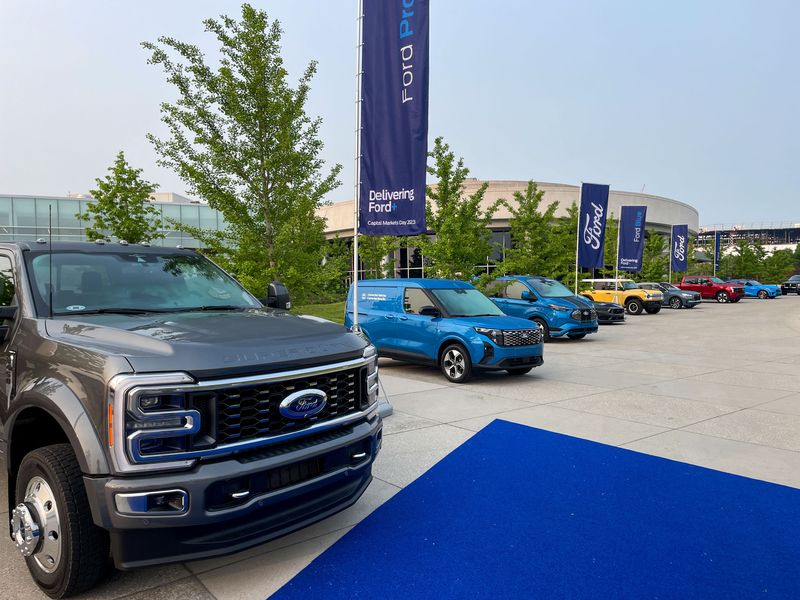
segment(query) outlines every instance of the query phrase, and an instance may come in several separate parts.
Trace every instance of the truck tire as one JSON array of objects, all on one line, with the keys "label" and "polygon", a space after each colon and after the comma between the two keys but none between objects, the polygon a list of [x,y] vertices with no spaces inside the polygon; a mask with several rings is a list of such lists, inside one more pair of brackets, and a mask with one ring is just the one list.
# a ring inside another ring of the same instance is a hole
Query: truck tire
[{"label": "truck tire", "polygon": [[682,302],[680,298],[676,296],[669,299],[669,306],[673,309],[680,309],[682,306]]},{"label": "truck tire", "polygon": [[647,306],[645,307],[645,311],[649,314],[656,314],[660,311],[662,307],[659,305],[654,305],[652,306]]},{"label": "truck tire", "polygon": [[543,342],[548,342],[552,339],[550,335],[549,328],[547,324],[543,319],[539,318],[530,319],[537,324],[541,328],[542,332],[542,338]]},{"label": "truck tire", "polygon": [[465,383],[471,376],[472,370],[471,359],[469,353],[461,344],[454,343],[445,347],[441,355],[440,362],[440,368],[442,372],[449,381],[455,383]]},{"label": "truck tire", "polygon": [[727,303],[730,301],[730,297],[728,293],[724,291],[719,291],[716,295],[716,301],[719,303]]},{"label": "truck tire", "polygon": [[768,297],[768,292],[765,290],[760,290],[757,295],[759,299],[767,299]]},{"label": "truck tire", "polygon": [[11,517],[13,538],[20,552],[28,555],[25,559],[31,575],[43,592],[52,598],[61,598],[90,589],[99,581],[107,569],[109,554],[109,541],[107,532],[93,523],[80,467],[70,444],[55,444],[33,450],[24,457],[18,471],[15,494],[16,506]]},{"label": "truck tire", "polygon": [[625,304],[625,308],[629,315],[638,315],[642,313],[643,307],[642,302],[637,299],[629,299]]}]

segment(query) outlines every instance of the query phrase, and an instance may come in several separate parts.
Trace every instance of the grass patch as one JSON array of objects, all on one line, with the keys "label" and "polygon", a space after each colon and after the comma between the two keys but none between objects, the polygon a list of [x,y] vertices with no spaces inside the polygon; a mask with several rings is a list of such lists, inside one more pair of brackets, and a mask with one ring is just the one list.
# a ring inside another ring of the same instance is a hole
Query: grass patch
[{"label": "grass patch", "polygon": [[327,304],[312,304],[294,307],[291,311],[299,314],[312,315],[333,321],[343,325],[344,317],[345,301]]}]

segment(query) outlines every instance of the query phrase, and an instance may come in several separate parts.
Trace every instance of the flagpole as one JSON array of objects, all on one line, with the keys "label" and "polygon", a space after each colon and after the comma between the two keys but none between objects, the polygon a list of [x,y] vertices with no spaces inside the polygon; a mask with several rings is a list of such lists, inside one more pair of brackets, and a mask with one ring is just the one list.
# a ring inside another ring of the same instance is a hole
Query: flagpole
[{"label": "flagpole", "polygon": [[579,251],[580,227],[580,219],[581,215],[580,210],[582,199],[582,181],[579,192],[579,197],[577,206],[578,208],[578,213],[576,235],[576,243],[575,266],[575,278],[574,291],[575,295],[578,295]]},{"label": "flagpole", "polygon": [[361,131],[362,127],[361,116],[362,88],[362,62],[363,40],[363,0],[357,0],[357,47],[356,70],[356,91],[355,110],[356,114],[355,145],[354,207],[353,254],[353,309],[352,330],[356,333],[360,332],[358,306],[359,256],[360,195],[361,185]]},{"label": "flagpole", "polygon": [[669,278],[668,280],[671,285],[672,282],[672,259],[674,250],[673,247],[673,235],[674,225],[675,224],[671,225],[669,245]]},{"label": "flagpole", "polygon": [[620,239],[621,217],[618,221],[618,229],[616,243],[616,249],[615,272],[615,303],[619,303],[618,291],[619,269],[619,245]]},{"label": "flagpole", "polygon": [[713,263],[713,274],[716,278],[717,272],[717,256],[719,252],[718,246],[720,241],[717,236],[717,230],[715,226],[714,235],[714,253],[712,257]]}]

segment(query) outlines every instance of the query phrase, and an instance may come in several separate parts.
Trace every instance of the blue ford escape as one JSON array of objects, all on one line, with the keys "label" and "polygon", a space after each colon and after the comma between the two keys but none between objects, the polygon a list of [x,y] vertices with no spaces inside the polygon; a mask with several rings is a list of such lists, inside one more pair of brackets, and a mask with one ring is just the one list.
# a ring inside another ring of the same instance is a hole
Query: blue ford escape
[{"label": "blue ford escape", "polygon": [[[460,281],[428,279],[359,280],[359,323],[377,349],[380,356],[411,362],[438,366],[448,380],[458,383],[467,382],[474,369],[506,370],[510,375],[522,375],[543,363],[542,330],[529,321],[506,315],[490,300],[470,284]],[[353,291],[351,286],[345,312],[345,327],[352,327]]]},{"label": "blue ford escape", "polygon": [[564,285],[556,280],[538,276],[507,276],[499,278],[490,285],[488,294],[501,310],[506,314],[536,322],[543,328],[545,342],[552,337],[566,336],[571,339],[581,339],[587,335],[598,331],[597,314],[591,303],[586,299],[576,295]]}]

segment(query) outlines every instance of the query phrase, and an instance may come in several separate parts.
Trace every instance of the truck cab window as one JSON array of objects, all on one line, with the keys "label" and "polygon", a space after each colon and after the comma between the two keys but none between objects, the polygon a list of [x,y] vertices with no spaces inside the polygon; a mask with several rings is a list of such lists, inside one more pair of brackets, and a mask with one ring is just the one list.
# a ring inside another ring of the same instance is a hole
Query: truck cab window
[{"label": "truck cab window", "polygon": [[15,285],[13,275],[13,270],[11,258],[0,254],[0,306],[8,306],[16,304],[15,295]]}]

